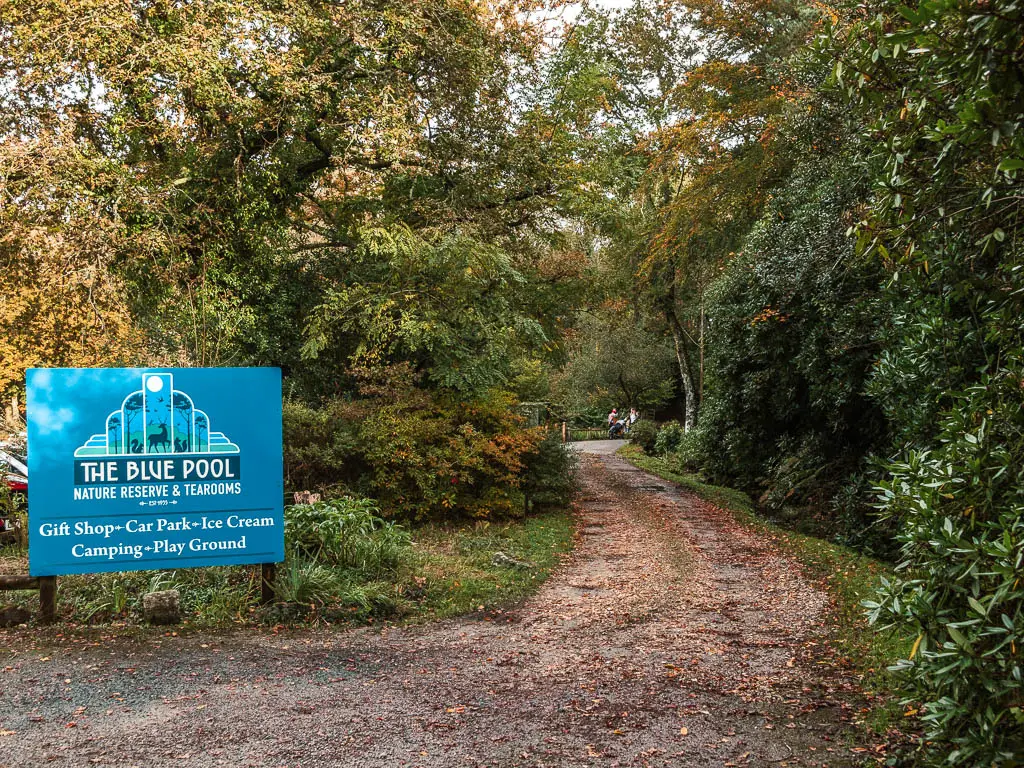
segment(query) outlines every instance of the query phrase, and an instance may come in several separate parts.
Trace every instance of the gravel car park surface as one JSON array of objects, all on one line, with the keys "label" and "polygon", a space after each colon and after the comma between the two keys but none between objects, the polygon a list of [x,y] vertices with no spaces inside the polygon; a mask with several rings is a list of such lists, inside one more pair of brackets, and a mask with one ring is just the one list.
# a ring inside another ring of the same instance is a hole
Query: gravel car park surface
[{"label": "gravel car park surface", "polygon": [[828,599],[792,562],[736,522],[731,515],[625,463],[611,453],[622,443],[601,441],[584,446],[582,491],[578,500],[579,540],[573,553],[532,598],[513,608],[422,626],[355,630],[309,629],[164,634],[148,631],[120,637],[112,630],[59,637],[58,630],[0,630],[0,766],[424,766],[842,766],[863,764],[849,720],[859,703],[856,685],[829,661],[822,632]]}]

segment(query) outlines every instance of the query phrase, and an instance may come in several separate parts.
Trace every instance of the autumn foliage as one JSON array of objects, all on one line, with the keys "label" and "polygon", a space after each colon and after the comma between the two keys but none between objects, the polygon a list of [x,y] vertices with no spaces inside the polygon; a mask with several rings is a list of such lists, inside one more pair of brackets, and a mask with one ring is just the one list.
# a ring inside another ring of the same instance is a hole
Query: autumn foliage
[{"label": "autumn foliage", "polygon": [[127,285],[113,270],[114,263],[125,258],[143,258],[148,244],[133,236],[94,189],[105,186],[131,188],[112,166],[71,146],[48,145],[42,141],[0,147],[0,174],[5,181],[0,190],[0,324],[0,393],[21,387],[25,368],[36,366],[91,366],[133,363],[143,355],[143,335],[133,320]]}]

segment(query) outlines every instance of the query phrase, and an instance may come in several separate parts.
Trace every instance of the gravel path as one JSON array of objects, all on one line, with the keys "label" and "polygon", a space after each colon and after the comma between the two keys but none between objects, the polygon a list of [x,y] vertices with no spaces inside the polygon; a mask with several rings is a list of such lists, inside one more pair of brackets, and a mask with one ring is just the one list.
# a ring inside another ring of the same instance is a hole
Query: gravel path
[{"label": "gravel path", "polygon": [[512,611],[418,627],[350,631],[310,630],[101,639],[88,643],[57,637],[42,640],[24,629],[0,634],[0,766],[397,766],[841,766],[861,764],[852,750],[847,721],[857,702],[853,685],[826,663],[820,633],[827,599],[786,560],[720,510],[610,455],[618,443],[592,443],[583,457],[584,487],[578,502],[580,540],[567,562],[534,596]]}]

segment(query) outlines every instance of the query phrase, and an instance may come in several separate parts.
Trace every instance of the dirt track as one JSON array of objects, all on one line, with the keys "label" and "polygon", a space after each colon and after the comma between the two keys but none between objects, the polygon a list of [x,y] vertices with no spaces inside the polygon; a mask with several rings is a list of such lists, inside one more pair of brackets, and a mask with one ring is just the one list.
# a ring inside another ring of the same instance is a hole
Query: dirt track
[{"label": "dirt track", "polygon": [[819,635],[827,600],[790,562],[735,523],[731,516],[610,455],[600,442],[584,458],[584,489],[579,501],[580,539],[573,555],[535,596],[511,612],[410,628],[341,632],[326,630],[126,639],[90,647],[57,639],[46,651],[30,650],[26,631],[0,632],[0,669],[0,766],[425,766],[841,766],[861,764],[850,748],[847,721],[852,685],[823,661]]}]

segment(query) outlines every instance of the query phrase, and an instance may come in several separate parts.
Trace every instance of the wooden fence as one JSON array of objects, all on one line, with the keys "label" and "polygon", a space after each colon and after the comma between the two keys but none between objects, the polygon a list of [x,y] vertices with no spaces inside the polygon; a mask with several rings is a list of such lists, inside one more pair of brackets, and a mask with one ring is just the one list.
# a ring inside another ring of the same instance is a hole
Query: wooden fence
[{"label": "wooden fence", "polygon": [[563,442],[571,442],[593,440],[608,439],[608,429],[605,427],[575,427],[570,425],[566,422],[561,422],[559,429]]}]

